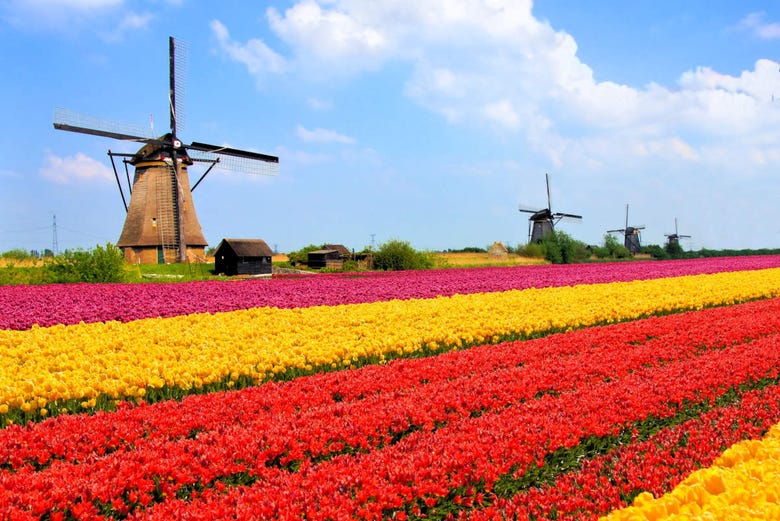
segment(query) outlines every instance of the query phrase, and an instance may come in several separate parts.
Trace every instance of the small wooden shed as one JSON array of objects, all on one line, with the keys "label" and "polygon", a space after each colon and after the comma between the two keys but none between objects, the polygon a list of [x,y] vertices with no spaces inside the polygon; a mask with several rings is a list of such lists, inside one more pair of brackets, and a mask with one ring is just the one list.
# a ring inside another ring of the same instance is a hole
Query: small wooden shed
[{"label": "small wooden shed", "polygon": [[273,251],[263,239],[235,239],[223,238],[215,250],[215,273],[229,275],[272,275],[272,261]]},{"label": "small wooden shed", "polygon": [[345,260],[349,260],[352,256],[350,250],[343,245],[337,244],[324,244],[321,249],[309,252],[307,256],[307,263],[308,267],[316,269],[329,268],[341,269]]}]

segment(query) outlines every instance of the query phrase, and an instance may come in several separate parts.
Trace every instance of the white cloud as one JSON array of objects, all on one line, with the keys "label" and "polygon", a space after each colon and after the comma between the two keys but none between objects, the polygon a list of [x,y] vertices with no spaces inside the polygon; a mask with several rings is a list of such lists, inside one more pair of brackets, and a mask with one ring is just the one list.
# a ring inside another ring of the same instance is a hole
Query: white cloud
[{"label": "white cloud", "polygon": [[332,109],[333,105],[332,101],[328,100],[324,100],[316,97],[311,97],[306,100],[307,105],[313,110],[318,111],[327,111]]},{"label": "white cloud", "polygon": [[504,126],[510,128],[516,128],[519,123],[519,117],[508,100],[503,100],[485,105],[484,111],[487,117]]},{"label": "white cloud", "polygon": [[758,38],[768,40],[780,39],[780,22],[771,22],[767,23],[763,21],[767,13],[761,12],[754,12],[745,16],[738,24],[738,29],[749,31]]},{"label": "white cloud", "polygon": [[120,41],[124,39],[127,33],[140,30],[148,27],[151,22],[156,17],[151,13],[141,13],[129,12],[124,14],[122,18],[111,32],[106,32],[102,33],[102,38],[106,41],[112,42],[116,41]]},{"label": "white cloud", "polygon": [[[591,68],[579,58],[574,37],[534,17],[530,0],[377,0],[300,0],[282,12],[270,7],[266,13],[269,26],[286,47],[285,57],[257,39],[242,45],[229,40],[227,29],[217,22],[211,26],[229,57],[246,65],[251,74],[286,73],[312,78],[357,74],[377,69],[390,62],[409,63],[411,72],[404,87],[404,95],[454,124],[483,125],[511,134],[520,133],[556,165],[568,163],[599,168],[606,164],[619,165],[618,159],[636,161],[658,154],[670,161],[715,161],[711,150],[727,151],[748,161],[764,161],[771,156],[772,140],[754,136],[776,135],[780,126],[780,110],[768,110],[780,91],[780,65],[775,61],[759,59],[753,68],[733,77],[702,66],[681,74],[678,85],[670,87],[653,84],[640,87],[596,80]],[[744,18],[742,26],[765,38],[774,38],[775,24],[765,23],[763,13]]]},{"label": "white cloud", "polygon": [[47,153],[44,164],[40,170],[41,176],[57,183],[63,184],[83,180],[92,180],[105,181],[113,179],[112,171],[104,164],[80,152],[74,156],[62,157]]},{"label": "white cloud", "polygon": [[287,64],[285,59],[267,46],[262,40],[256,39],[251,40],[244,45],[233,42],[226,27],[219,20],[213,20],[209,25],[221,48],[229,58],[246,66],[248,71],[259,80],[268,73],[283,73],[287,68]]},{"label": "white cloud", "polygon": [[354,138],[344,135],[332,130],[318,128],[311,130],[309,130],[298,124],[296,131],[297,135],[302,141],[312,143],[337,143],[350,145],[356,142]]}]

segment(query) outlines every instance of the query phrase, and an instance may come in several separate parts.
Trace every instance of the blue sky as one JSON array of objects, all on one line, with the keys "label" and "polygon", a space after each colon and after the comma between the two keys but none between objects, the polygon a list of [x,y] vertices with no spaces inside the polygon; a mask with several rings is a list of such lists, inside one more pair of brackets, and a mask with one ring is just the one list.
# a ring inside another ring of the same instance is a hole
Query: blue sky
[{"label": "blue sky", "polygon": [[605,230],[623,227],[626,203],[630,205],[630,225],[645,225],[643,243],[663,244],[677,217],[680,233],[691,235],[684,248],[780,248],[780,4],[774,0],[657,2],[650,0],[586,2],[571,0],[307,0],[280,2],[161,0],[0,0],[2,135],[0,142],[0,250],[51,248],[56,216],[58,249],[94,246],[118,240],[125,214],[106,151],[135,152],[134,144],[56,130],[51,126],[55,107],[167,131],[167,41],[169,34],[189,45],[184,143],[201,140],[280,156],[280,175],[272,177],[213,171],[192,194],[207,241],[215,246],[222,237],[262,238],[282,252],[312,244],[341,243],[356,250],[392,239],[408,240],[416,249],[442,249],[527,242],[527,216],[517,206],[545,206],[545,172],[551,176],[553,210],[583,215],[581,223],[562,223],[559,228],[589,244],[602,244]]}]

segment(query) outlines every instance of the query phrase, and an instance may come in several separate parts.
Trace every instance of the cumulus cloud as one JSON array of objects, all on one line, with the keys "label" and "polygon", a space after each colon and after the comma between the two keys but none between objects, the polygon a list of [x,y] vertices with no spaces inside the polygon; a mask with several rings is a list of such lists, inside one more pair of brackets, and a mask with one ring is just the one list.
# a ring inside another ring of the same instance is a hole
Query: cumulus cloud
[{"label": "cumulus cloud", "polygon": [[[577,43],[571,35],[534,16],[532,0],[402,0],[299,0],[283,12],[271,7],[266,12],[267,23],[285,47],[283,56],[258,39],[243,44],[231,41],[226,28],[216,21],[211,27],[229,57],[246,65],[251,74],[286,73],[313,78],[357,74],[378,69],[391,62],[405,62],[411,71],[404,84],[404,95],[454,124],[484,124],[511,134],[522,133],[529,142],[556,164],[579,161],[596,167],[623,155],[636,161],[652,153],[684,162],[711,160],[711,149],[729,148],[748,160],[768,157],[771,141],[756,137],[780,126],[780,111],[768,109],[780,90],[780,66],[776,61],[760,60],[739,75],[724,74],[703,66],[682,73],[676,86],[651,85],[635,86],[596,80],[591,68],[578,57]],[[747,16],[740,24],[762,38],[775,38],[776,24],[765,22],[763,13]],[[740,152],[746,135],[755,137],[749,154]]]},{"label": "cumulus cloud", "polygon": [[110,181],[113,177],[111,170],[104,164],[80,152],[74,156],[60,157],[47,152],[43,165],[40,170],[40,175],[49,180],[62,184],[85,180]]},{"label": "cumulus cloud", "polygon": [[332,130],[317,128],[309,130],[298,124],[296,131],[299,138],[303,141],[309,143],[335,143],[351,145],[356,142],[354,138],[344,135]]}]

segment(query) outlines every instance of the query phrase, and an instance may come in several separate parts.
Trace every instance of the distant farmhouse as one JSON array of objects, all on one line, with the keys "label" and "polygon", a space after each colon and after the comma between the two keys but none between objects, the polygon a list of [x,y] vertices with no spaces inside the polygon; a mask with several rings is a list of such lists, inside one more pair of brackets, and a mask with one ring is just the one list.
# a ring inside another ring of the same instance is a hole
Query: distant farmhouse
[{"label": "distant farmhouse", "polygon": [[270,276],[272,272],[272,261],[273,251],[263,239],[236,239],[224,238],[217,247],[214,254],[215,262],[215,273],[229,275],[265,275]]}]

